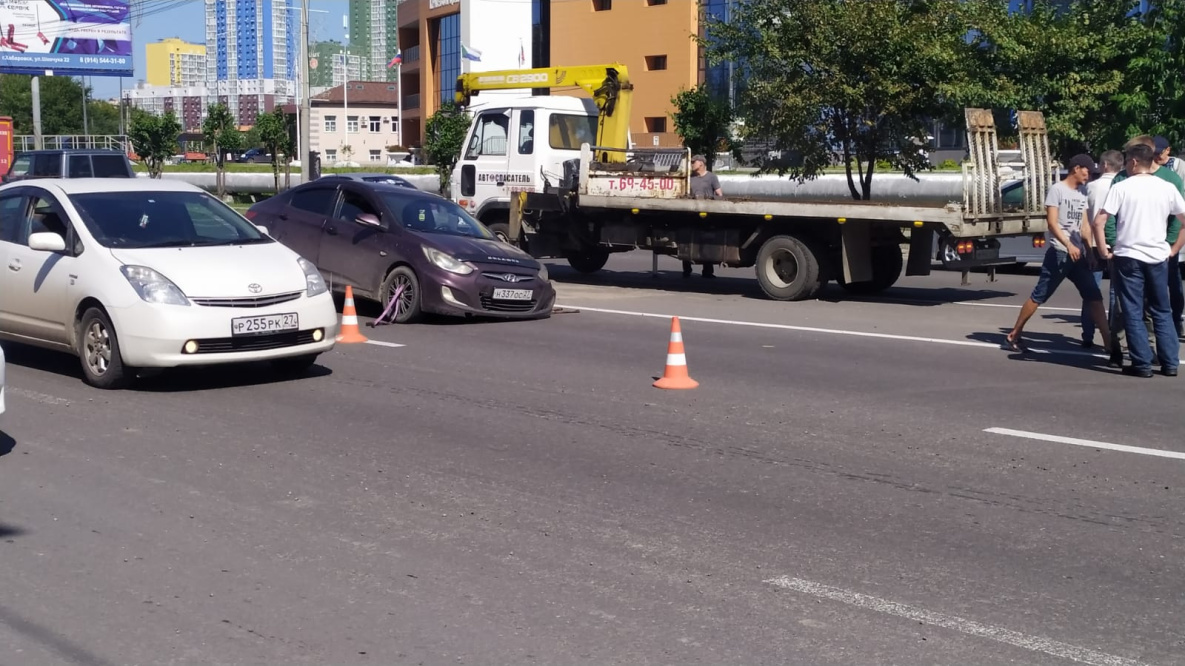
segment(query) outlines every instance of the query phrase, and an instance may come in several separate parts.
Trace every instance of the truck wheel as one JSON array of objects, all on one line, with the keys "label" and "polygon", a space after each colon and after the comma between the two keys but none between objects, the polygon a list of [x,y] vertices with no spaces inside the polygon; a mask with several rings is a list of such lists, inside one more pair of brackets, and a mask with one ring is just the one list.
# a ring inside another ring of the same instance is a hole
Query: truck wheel
[{"label": "truck wheel", "polygon": [[570,266],[578,272],[588,274],[594,273],[600,270],[604,267],[608,260],[610,253],[604,250],[589,250],[584,252],[567,254],[566,258]]},{"label": "truck wheel", "polygon": [[840,284],[848,292],[854,294],[869,294],[878,293],[892,287],[900,277],[904,264],[904,260],[900,247],[896,244],[873,247],[871,254],[871,261],[872,277],[870,281],[854,283],[845,283],[840,274]]},{"label": "truck wheel", "polygon": [[756,262],[756,275],[761,288],[771,299],[785,301],[799,301],[814,297],[824,285],[820,255],[814,247],[796,238],[789,236],[775,236],[765,241],[758,252]]},{"label": "truck wheel", "polygon": [[487,225],[487,226],[492,233],[496,236],[499,241],[510,244],[511,242],[509,224],[506,222],[498,222]]}]

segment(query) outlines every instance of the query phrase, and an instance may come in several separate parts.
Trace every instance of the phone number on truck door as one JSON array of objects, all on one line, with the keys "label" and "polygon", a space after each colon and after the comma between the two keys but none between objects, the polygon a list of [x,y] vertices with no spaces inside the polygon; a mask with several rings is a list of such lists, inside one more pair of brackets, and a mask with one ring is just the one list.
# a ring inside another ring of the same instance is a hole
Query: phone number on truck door
[{"label": "phone number on truck door", "polygon": [[609,179],[609,190],[632,190],[636,189],[649,190],[675,190],[675,180],[672,178],[646,178],[624,177],[623,178]]}]

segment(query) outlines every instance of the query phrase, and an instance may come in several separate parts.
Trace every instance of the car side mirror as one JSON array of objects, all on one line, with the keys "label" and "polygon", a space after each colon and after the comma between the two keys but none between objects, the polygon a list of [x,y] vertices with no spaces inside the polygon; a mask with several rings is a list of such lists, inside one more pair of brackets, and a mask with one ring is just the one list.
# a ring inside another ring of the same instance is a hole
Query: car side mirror
[{"label": "car side mirror", "polygon": [[28,239],[28,246],[33,250],[47,252],[60,252],[65,251],[66,247],[65,240],[61,235],[51,232],[39,232],[30,235]]},{"label": "car side mirror", "polygon": [[375,227],[381,227],[381,222],[377,216],[369,213],[360,213],[355,219],[356,222],[364,226]]},{"label": "car side mirror", "polygon": [[265,236],[270,236],[269,229],[265,226],[259,225],[255,225],[258,231]]}]

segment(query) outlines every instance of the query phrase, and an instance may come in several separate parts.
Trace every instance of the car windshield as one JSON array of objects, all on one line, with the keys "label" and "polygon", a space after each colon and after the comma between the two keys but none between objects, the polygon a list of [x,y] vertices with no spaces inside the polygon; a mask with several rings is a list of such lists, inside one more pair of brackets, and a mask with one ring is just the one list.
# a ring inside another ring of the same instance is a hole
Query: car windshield
[{"label": "car windshield", "polygon": [[382,199],[403,227],[414,231],[444,234],[485,239],[495,239],[493,233],[452,201],[421,196],[405,196],[392,192],[381,193]]},{"label": "car windshield", "polygon": [[79,211],[86,228],[102,246],[114,248],[143,248],[235,245],[273,242],[253,225],[224,204],[204,192],[145,191],[72,194],[69,199]]},{"label": "car windshield", "polygon": [[362,177],[365,182],[388,184],[402,186],[407,182],[398,178],[387,176],[378,176],[376,177]]}]

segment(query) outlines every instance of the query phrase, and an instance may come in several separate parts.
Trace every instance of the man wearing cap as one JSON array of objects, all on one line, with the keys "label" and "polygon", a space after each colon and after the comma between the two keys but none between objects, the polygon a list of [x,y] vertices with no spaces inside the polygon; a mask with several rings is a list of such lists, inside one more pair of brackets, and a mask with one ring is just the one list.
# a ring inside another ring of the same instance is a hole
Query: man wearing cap
[{"label": "man wearing cap", "polygon": [[1168,216],[1179,224],[1185,220],[1185,199],[1178,188],[1153,175],[1152,170],[1157,166],[1153,149],[1146,144],[1136,144],[1126,151],[1128,179],[1113,184],[1100,212],[1092,222],[1096,233],[1102,231],[1110,216],[1117,219],[1115,242],[1107,240],[1100,248],[1103,258],[1112,259],[1113,272],[1122,305],[1132,365],[1124,369],[1124,374],[1147,378],[1152,376],[1153,354],[1143,316],[1145,309],[1151,312],[1155,333],[1156,353],[1164,376],[1177,377],[1180,344],[1172,323],[1166,272],[1172,247],[1165,239],[1163,222]]},{"label": "man wearing cap", "polygon": [[1094,160],[1089,155],[1079,154],[1070,159],[1066,178],[1050,187],[1045,200],[1047,220],[1046,242],[1047,248],[1037,285],[1023,306],[1013,329],[1006,337],[1005,348],[1011,351],[1023,351],[1022,340],[1023,328],[1039,307],[1052,295],[1063,280],[1069,279],[1078,290],[1092,317],[1105,345],[1110,345],[1110,334],[1099,285],[1095,283],[1085,254],[1086,250],[1082,232],[1088,205],[1086,185],[1097,170]]},{"label": "man wearing cap", "polygon": [[[690,179],[690,193],[693,198],[700,199],[717,199],[723,197],[720,181],[716,175],[707,170],[706,159],[702,154],[696,154],[691,159],[692,171]],[[704,263],[702,273],[705,278],[711,278],[715,277],[712,263]],[[689,278],[692,272],[692,262],[683,260],[683,278]]]},{"label": "man wearing cap", "polygon": [[[1171,252],[1168,260],[1170,264],[1165,275],[1167,281],[1172,321],[1180,339],[1182,331],[1182,318],[1185,307],[1185,293],[1183,293],[1178,257],[1185,239],[1181,234],[1181,224],[1174,216],[1168,216],[1166,223],[1166,241],[1171,245]],[[1147,146],[1155,155],[1152,164],[1147,173],[1166,181],[1175,187],[1179,193],[1185,194],[1185,181],[1170,169],[1162,167],[1156,158],[1155,138],[1149,135],[1140,135],[1131,139],[1124,147],[1125,154],[1136,146]],[[1122,346],[1126,335],[1123,323],[1125,319],[1122,313],[1124,302],[1118,300],[1118,311],[1112,314],[1112,327],[1113,333],[1110,354],[1110,365],[1117,366],[1122,364]],[[1105,228],[1105,241],[1109,247],[1114,247],[1116,240],[1116,218],[1112,214],[1107,221]],[[1129,174],[1126,169],[1113,178],[1113,186],[1127,179]],[[1144,312],[1145,330],[1150,330],[1152,326],[1151,312]]]}]

